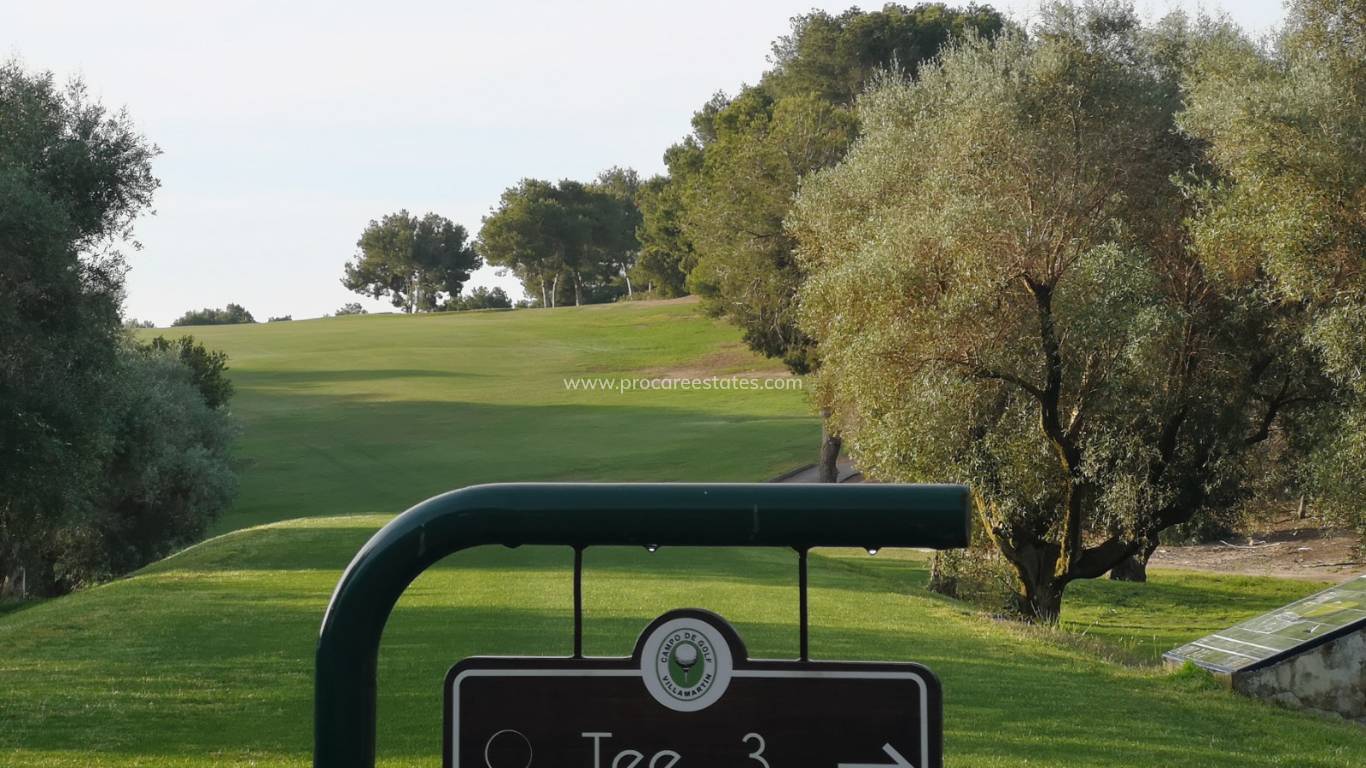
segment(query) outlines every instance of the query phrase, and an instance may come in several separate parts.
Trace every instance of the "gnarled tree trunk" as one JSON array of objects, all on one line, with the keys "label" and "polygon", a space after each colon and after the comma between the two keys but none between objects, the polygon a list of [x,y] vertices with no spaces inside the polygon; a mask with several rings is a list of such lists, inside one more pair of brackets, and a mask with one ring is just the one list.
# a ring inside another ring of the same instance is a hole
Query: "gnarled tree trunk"
[{"label": "gnarled tree trunk", "polygon": [[1032,623],[1053,625],[1058,623],[1065,583],[1056,578],[1049,577],[1030,583],[1022,582],[1024,589],[1017,593],[1015,610],[1025,620]]},{"label": "gnarled tree trunk", "polygon": [[1110,580],[1136,582],[1147,582],[1147,563],[1159,544],[1155,540],[1144,544],[1142,548],[1133,555],[1122,560],[1110,570]]},{"label": "gnarled tree trunk", "polygon": [[1031,623],[1056,624],[1059,617],[1062,599],[1067,580],[1057,574],[1057,569],[1061,552],[1059,545],[1049,542],[1009,542],[999,548],[1016,571],[1017,585],[1013,609],[1020,618]]}]

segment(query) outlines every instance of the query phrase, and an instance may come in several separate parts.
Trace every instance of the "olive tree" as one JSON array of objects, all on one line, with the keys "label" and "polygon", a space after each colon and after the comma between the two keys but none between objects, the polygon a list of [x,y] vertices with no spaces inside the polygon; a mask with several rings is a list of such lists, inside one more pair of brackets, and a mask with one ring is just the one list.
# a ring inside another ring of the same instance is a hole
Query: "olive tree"
[{"label": "olive tree", "polygon": [[1322,397],[1324,378],[1280,311],[1254,290],[1210,279],[1183,226],[1194,202],[1173,177],[1198,166],[1195,145],[1174,130],[1179,101],[1174,72],[1128,10],[1056,7],[1029,38],[1016,34],[956,46],[912,81],[888,77],[859,103],[864,134],[841,164],[806,182],[787,225],[807,277],[800,290],[800,325],[819,345],[822,385],[857,462],[875,478],[902,481],[960,481],[971,486],[976,517],[1017,576],[1016,610],[1028,620],[1056,621],[1069,582],[1099,576],[1154,545],[1158,532],[1237,499],[1245,484],[1246,459],[1286,415]]},{"label": "olive tree", "polygon": [[[701,296],[704,308],[738,325],[749,348],[783,362],[794,374],[808,374],[820,365],[812,340],[796,323],[796,293],[803,274],[794,255],[794,242],[782,226],[802,177],[840,161],[859,130],[851,103],[875,72],[889,67],[914,75],[921,63],[933,59],[946,42],[966,34],[993,35],[1005,26],[1003,17],[988,6],[957,8],[930,2],[909,8],[891,2],[875,12],[852,8],[836,16],[818,10],[792,19],[792,31],[775,42],[770,59],[773,65],[757,85],[746,87],[734,99],[712,98],[693,119],[694,135],[671,151],[670,171],[685,188],[682,233],[694,253],[687,279],[688,290]],[[823,417],[819,469],[822,481],[835,482],[842,441],[831,420]],[[662,210],[646,210],[646,226],[653,220]],[[817,402],[824,416],[829,410],[824,402]]]},{"label": "olive tree", "polygon": [[0,594],[48,580],[46,550],[54,529],[80,517],[88,508],[89,489],[99,481],[96,469],[106,445],[104,393],[110,386],[122,329],[119,313],[125,265],[117,247],[131,240],[133,220],[149,206],[158,184],[150,165],[159,150],[139,133],[128,114],[105,110],[78,81],[62,89],[50,73],[28,73],[12,60],[0,64]]},{"label": "olive tree", "polygon": [[1199,52],[1187,77],[1188,105],[1179,118],[1184,129],[1205,142],[1218,176],[1199,190],[1205,204],[1192,230],[1195,244],[1220,281],[1259,291],[1269,302],[1283,307],[1298,320],[1290,326],[1338,385],[1336,397],[1323,400],[1291,425],[1290,439],[1313,450],[1295,469],[1299,493],[1366,533],[1366,336],[1366,2],[1300,0],[1290,6],[1286,29],[1270,50],[1235,35],[1223,35]]},{"label": "olive tree", "polygon": [[13,61],[0,66],[0,336],[0,594],[55,594],[136,568],[198,538],[235,491],[229,443],[235,433],[226,405],[231,393],[224,356],[186,339],[133,343],[120,316],[125,266],[119,250],[132,242],[135,219],[149,207],[158,184],[150,164],[159,151],[139,133],[127,113],[106,111],[78,82],[58,88],[51,73],[28,73]]}]

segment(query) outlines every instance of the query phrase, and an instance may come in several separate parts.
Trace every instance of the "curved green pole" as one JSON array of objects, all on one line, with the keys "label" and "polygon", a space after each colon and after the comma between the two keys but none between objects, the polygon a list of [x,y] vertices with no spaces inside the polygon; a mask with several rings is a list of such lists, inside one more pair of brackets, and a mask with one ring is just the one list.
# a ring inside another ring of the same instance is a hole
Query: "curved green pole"
[{"label": "curved green pole", "polygon": [[722,484],[533,484],[476,485],[437,496],[404,512],[375,534],[360,550],[341,577],[323,619],[316,653],[314,766],[318,768],[370,768],[374,767],[378,649],[387,616],[407,586],[431,564],[459,550],[481,545],[775,546],[802,549],[825,546],[956,548],[969,543],[968,489],[953,485]]}]

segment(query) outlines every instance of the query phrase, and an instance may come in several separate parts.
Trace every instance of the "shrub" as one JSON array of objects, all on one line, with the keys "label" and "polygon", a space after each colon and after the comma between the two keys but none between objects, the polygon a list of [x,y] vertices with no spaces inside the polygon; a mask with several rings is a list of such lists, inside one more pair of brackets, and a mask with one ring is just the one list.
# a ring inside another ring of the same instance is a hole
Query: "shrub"
[{"label": "shrub", "polygon": [[459,311],[485,309],[508,309],[513,308],[513,303],[510,298],[502,288],[497,287],[490,289],[484,286],[478,286],[472,290],[469,295],[453,297],[445,302],[442,308],[446,311]]},{"label": "shrub", "polygon": [[235,390],[226,375],[228,369],[226,353],[218,351],[211,351],[201,344],[196,344],[193,336],[188,335],[172,340],[159,336],[140,348],[146,354],[154,356],[158,354],[176,358],[190,371],[190,381],[197,389],[210,409],[215,409],[225,406]]},{"label": "shrub", "polygon": [[172,322],[172,326],[223,325],[228,324],[247,324],[256,322],[251,313],[239,304],[230,303],[222,309],[205,308],[200,310],[189,310],[179,318]]},{"label": "shrub", "polygon": [[229,464],[229,450],[234,431],[225,409],[211,406],[196,382],[196,371],[183,361],[181,350],[202,348],[175,344],[168,346],[131,347],[120,352],[117,374],[105,405],[106,454],[85,503],[52,536],[49,549],[51,590],[60,592],[83,586],[136,569],[198,539],[235,495],[236,481]]}]

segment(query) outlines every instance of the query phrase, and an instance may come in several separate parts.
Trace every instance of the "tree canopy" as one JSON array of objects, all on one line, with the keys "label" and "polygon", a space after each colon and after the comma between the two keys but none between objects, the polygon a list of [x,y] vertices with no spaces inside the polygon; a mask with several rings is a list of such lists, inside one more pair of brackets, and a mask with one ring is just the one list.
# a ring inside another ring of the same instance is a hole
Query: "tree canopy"
[{"label": "tree canopy", "polygon": [[1366,517],[1361,500],[1366,496],[1366,274],[1366,3],[1298,0],[1290,5],[1286,28],[1271,51],[1234,34],[1220,35],[1197,53],[1187,81],[1188,104],[1180,119],[1184,130],[1206,143],[1214,175],[1197,190],[1203,207],[1191,230],[1194,246],[1219,284],[1249,292],[1282,310],[1285,333],[1297,344],[1296,354],[1323,368],[1337,387],[1332,398],[1311,398],[1294,380],[1285,385],[1276,399],[1303,406],[1286,436],[1288,461],[1295,461],[1305,449],[1312,451],[1307,460],[1294,462],[1298,488],[1366,534]]},{"label": "tree canopy", "polygon": [[393,305],[407,312],[432,311],[438,308],[445,297],[458,296],[471,273],[482,265],[482,260],[469,241],[464,227],[434,213],[429,213],[420,218],[403,210],[369,223],[357,243],[358,253],[344,268],[343,286],[355,292],[376,298],[389,297]]},{"label": "tree canopy", "polygon": [[[0,594],[22,583],[35,592],[56,592],[133,568],[198,534],[230,498],[234,483],[226,452],[232,433],[224,409],[195,387],[212,379],[212,354],[139,350],[126,341],[120,313],[125,265],[119,249],[131,241],[133,221],[149,206],[158,184],[150,166],[158,150],[139,133],[126,113],[111,113],[90,99],[80,82],[59,89],[50,74],[29,75],[13,62],[0,64],[0,297],[0,339],[5,339],[0,360]],[[215,384],[216,397],[226,399],[228,390]],[[205,379],[191,369],[204,362]]]},{"label": "tree canopy", "polygon": [[783,361],[795,372],[805,373],[814,367],[812,342],[796,324],[795,295],[802,274],[783,224],[802,177],[840,161],[858,132],[858,119],[851,105],[878,71],[895,71],[910,77],[951,39],[968,35],[991,36],[1003,28],[1002,16],[988,8],[954,9],[936,2],[909,9],[892,3],[873,13],[854,8],[836,16],[819,11],[793,18],[791,32],[773,44],[772,67],[759,81],[730,99],[719,93],[694,115],[692,135],[666,153],[670,178],[651,191],[641,227],[642,250],[666,277],[674,267],[687,272],[687,288],[703,297],[706,308],[739,325],[750,348]]},{"label": "tree canopy", "polygon": [[1306,409],[1335,401],[1325,365],[1305,348],[1299,328],[1324,309],[1269,301],[1258,283],[1221,280],[1207,250],[1190,246],[1201,234],[1182,227],[1202,210],[1182,178],[1204,167],[1198,142],[1176,131],[1183,57],[1168,54],[1232,32],[1215,25],[1193,36],[1178,26],[1145,32],[1131,12],[1104,6],[1058,6],[1048,13],[1033,34],[963,42],[911,81],[895,78],[880,83],[859,103],[864,135],[841,164],[807,182],[788,225],[808,277],[801,289],[801,328],[819,342],[822,386],[861,467],[877,478],[902,481],[955,480],[970,485],[980,523],[1018,575],[1018,610],[1029,619],[1055,621],[1068,582],[1102,575],[1133,554],[1149,551],[1160,532],[1246,494],[1248,462],[1273,433]]},{"label": "tree canopy", "polygon": [[538,297],[541,307],[553,307],[572,300],[575,305],[611,299],[631,289],[628,275],[634,263],[638,247],[635,232],[640,220],[635,200],[641,186],[634,171],[613,168],[589,185],[568,179],[556,183],[528,178],[503,192],[498,205],[483,220],[478,246],[490,264],[510,270],[523,284],[527,294]]},{"label": "tree canopy", "polygon": [[640,248],[632,273],[638,283],[642,283],[661,297],[667,298],[685,295],[687,275],[695,265],[695,255],[683,229],[684,202],[679,185],[671,183],[668,176],[655,176],[645,182],[639,192],[638,203],[641,221],[636,233]]},{"label": "tree canopy", "polygon": [[469,294],[449,299],[442,308],[447,311],[459,311],[489,309],[510,309],[514,306],[512,300],[501,287],[495,287],[491,289],[485,286],[477,286]]},{"label": "tree canopy", "polygon": [[240,324],[248,324],[256,322],[252,314],[240,304],[230,303],[224,308],[206,308],[199,310],[187,310],[183,315],[172,322],[172,327],[190,326]]}]

